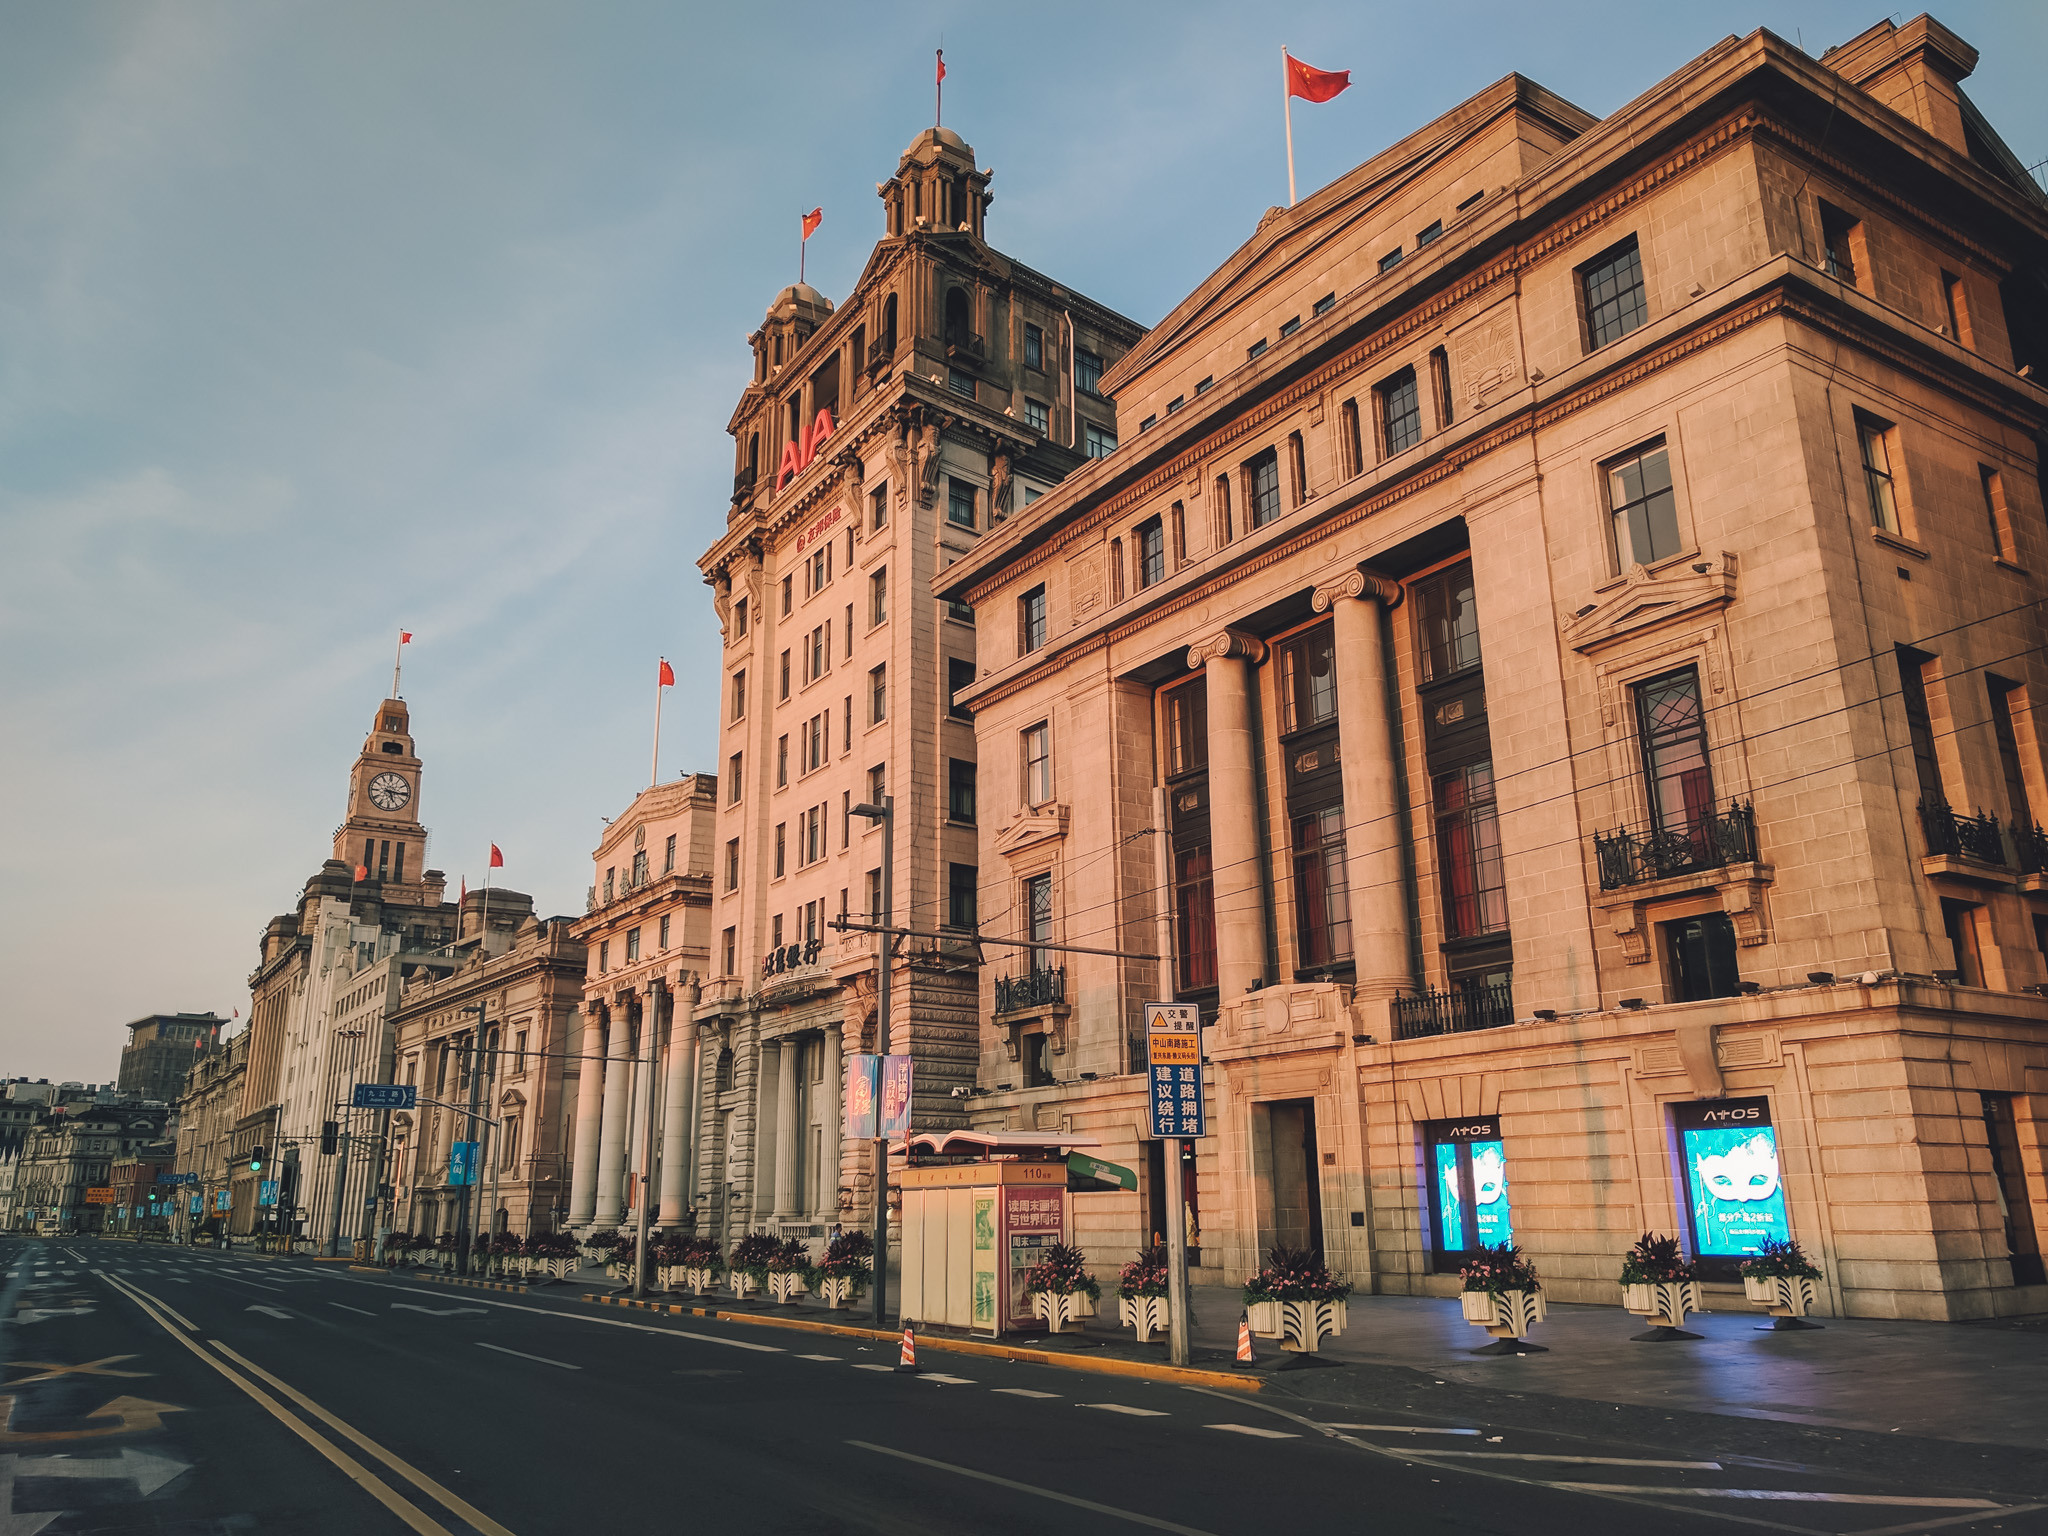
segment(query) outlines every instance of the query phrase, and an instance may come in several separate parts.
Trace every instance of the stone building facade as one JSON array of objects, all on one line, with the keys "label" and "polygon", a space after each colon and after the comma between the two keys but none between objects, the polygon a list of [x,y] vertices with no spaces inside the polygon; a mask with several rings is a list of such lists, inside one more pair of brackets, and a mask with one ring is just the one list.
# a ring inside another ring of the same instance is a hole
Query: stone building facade
[{"label": "stone building facade", "polygon": [[213,1229],[226,1222],[232,1209],[231,1183],[237,1128],[242,1119],[242,1086],[252,1032],[245,1030],[227,1040],[220,1049],[203,1054],[186,1079],[185,1088],[177,1103],[175,1172],[192,1174],[192,1181],[178,1190],[182,1208],[180,1230]]},{"label": "stone building facade", "polygon": [[127,1024],[131,1039],[123,1048],[117,1082],[119,1092],[174,1105],[182,1094],[187,1075],[205,1053],[218,1047],[220,1032],[230,1023],[209,1012],[202,1014],[153,1014]]},{"label": "stone building facade", "polygon": [[163,1105],[128,1101],[110,1104],[88,1103],[54,1107],[25,1138],[16,1175],[16,1224],[20,1229],[48,1233],[93,1233],[108,1229],[112,1201],[88,1201],[88,1190],[110,1190],[113,1168],[159,1146],[169,1112]]},{"label": "stone building facade", "polygon": [[[648,787],[609,826],[595,853],[587,914],[574,928],[586,951],[580,1030],[565,1068],[573,1113],[569,1224],[581,1231],[615,1228],[637,1213],[648,1136],[654,1136],[652,1221],[667,1230],[694,1225],[694,1119],[702,1075],[694,1004],[709,960],[713,855],[719,784],[714,775],[691,774]],[[651,1109],[646,1073],[659,1075]]]},{"label": "stone building facade", "polygon": [[[956,132],[938,127],[919,134],[880,188],[886,226],[850,298],[837,306],[807,284],[782,290],[752,340],[754,369],[729,426],[736,443],[734,496],[725,531],[698,562],[714,590],[723,636],[709,976],[695,1011],[704,1042],[698,1192],[717,1234],[762,1227],[813,1236],[871,1209],[869,1152],[841,1138],[842,1062],[849,1051],[893,1051],[914,1057],[917,1124],[955,1125],[974,1070],[976,1027],[972,950],[935,935],[978,921],[974,729],[953,695],[973,679],[978,629],[970,608],[931,600],[934,577],[1075,469],[1115,449],[1115,412],[1099,381],[1142,333],[1139,326],[992,249],[983,232],[991,176]],[[899,941],[891,966],[892,1039],[876,1040],[876,939],[831,925],[881,916],[882,832],[852,807],[894,801],[894,921],[929,936]]]},{"label": "stone building facade", "polygon": [[1133,1035],[1149,998],[1203,1005],[1211,1134],[1193,1152],[1198,1281],[1237,1284],[1275,1241],[1316,1246],[1367,1290],[1449,1293],[1471,1249],[1512,1235],[1558,1299],[1613,1302],[1620,1254],[1646,1228],[1680,1234],[1719,1284],[1760,1236],[1794,1236],[1821,1263],[1827,1311],[1949,1319],[2042,1310],[2048,1053],[2048,786],[2031,701],[2048,683],[2038,610],[2048,572],[2039,444],[2048,432],[2048,202],[1961,90],[1975,50],[1928,18],[1878,26],[1818,61],[1764,31],[1716,47],[1604,120],[1510,76],[1260,227],[1105,378],[1123,443],[982,539],[934,588],[977,609],[981,870],[992,933],[1120,950],[985,972],[976,1124],[1072,1125],[1144,1171],[1140,1194],[1080,1203],[1098,1268],[1162,1227],[1161,1162]]}]

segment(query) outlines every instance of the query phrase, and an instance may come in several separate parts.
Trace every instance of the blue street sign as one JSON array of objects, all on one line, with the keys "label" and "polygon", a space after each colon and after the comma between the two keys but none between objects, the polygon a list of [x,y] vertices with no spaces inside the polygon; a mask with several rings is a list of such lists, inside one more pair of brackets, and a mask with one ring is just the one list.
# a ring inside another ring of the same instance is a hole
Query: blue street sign
[{"label": "blue street sign", "polygon": [[452,1186],[468,1186],[476,1184],[476,1171],[478,1143],[474,1141],[462,1141],[452,1144],[449,1166],[448,1184]]},{"label": "blue street sign", "polygon": [[264,1180],[260,1182],[257,1203],[259,1207],[274,1207],[278,1202],[279,1180]]},{"label": "blue street sign", "polygon": [[417,1086],[406,1085],[357,1084],[354,1088],[351,1104],[356,1108],[399,1110],[414,1110],[417,1106]]},{"label": "blue street sign", "polygon": [[1199,1009],[1197,1005],[1154,1003],[1146,1006],[1149,1080],[1152,1128],[1154,1138],[1206,1137],[1204,1086],[1201,1057]]},{"label": "blue street sign", "polygon": [[198,1216],[202,1214],[204,1198],[203,1194],[195,1194],[189,1197],[189,1215]]},{"label": "blue street sign", "polygon": [[191,1172],[162,1172],[157,1175],[155,1182],[166,1184],[180,1184],[197,1182],[198,1174]]}]

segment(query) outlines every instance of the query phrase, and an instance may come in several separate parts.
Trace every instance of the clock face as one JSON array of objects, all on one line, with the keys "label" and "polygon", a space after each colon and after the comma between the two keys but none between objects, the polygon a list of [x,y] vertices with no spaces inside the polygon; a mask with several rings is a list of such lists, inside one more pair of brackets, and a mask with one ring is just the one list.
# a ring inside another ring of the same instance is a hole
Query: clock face
[{"label": "clock face", "polygon": [[368,797],[377,808],[389,812],[395,812],[405,807],[411,798],[411,790],[408,783],[401,775],[391,772],[383,772],[370,779],[367,788]]}]

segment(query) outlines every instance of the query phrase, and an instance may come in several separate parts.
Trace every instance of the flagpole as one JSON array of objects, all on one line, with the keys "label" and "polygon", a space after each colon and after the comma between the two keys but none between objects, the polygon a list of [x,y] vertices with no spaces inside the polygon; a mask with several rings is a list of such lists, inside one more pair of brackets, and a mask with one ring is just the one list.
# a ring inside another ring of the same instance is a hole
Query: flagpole
[{"label": "flagpole", "polygon": [[[799,285],[805,281],[805,260],[807,253],[807,238],[800,236],[800,254]],[[800,229],[803,222],[800,218]]]},{"label": "flagpole", "polygon": [[396,699],[400,697],[399,693],[403,646],[404,642],[402,637],[395,647],[393,681],[390,697]]},{"label": "flagpole", "polygon": [[1296,200],[1296,184],[1291,117],[1291,92],[1287,66],[1288,50],[1283,44],[1283,107],[1286,129],[1286,145],[1289,191],[1289,208],[1294,207]]},{"label": "flagpole", "polygon": [[937,67],[935,73],[935,127],[942,126],[943,78],[944,78],[943,49],[937,49]]},{"label": "flagpole", "polygon": [[[650,786],[659,784],[658,765],[663,685],[660,681],[660,674],[658,670],[657,681],[657,692],[654,728],[653,760],[651,767]],[[665,665],[665,656],[661,660]]]}]

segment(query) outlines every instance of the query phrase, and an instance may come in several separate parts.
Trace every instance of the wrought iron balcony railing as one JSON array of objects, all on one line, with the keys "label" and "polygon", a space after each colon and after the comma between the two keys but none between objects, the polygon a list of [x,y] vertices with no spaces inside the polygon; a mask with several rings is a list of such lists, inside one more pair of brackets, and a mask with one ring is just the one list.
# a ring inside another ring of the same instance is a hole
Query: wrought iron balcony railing
[{"label": "wrought iron balcony railing", "polygon": [[1623,828],[1593,836],[1601,890],[1613,890],[1758,859],[1754,811],[1749,802],[1731,802],[1724,812],[1708,811],[1689,826]]},{"label": "wrought iron balcony railing", "polygon": [[740,501],[754,486],[756,475],[753,469],[745,469],[734,476],[732,498],[734,502]]},{"label": "wrought iron balcony railing", "polygon": [[2018,868],[2024,873],[2035,874],[2048,873],[2048,832],[2036,824],[2015,823],[2010,830],[2017,855]]},{"label": "wrought iron balcony railing", "polygon": [[893,336],[884,335],[875,339],[868,347],[866,363],[869,372],[877,372],[892,359],[896,348],[896,342]]},{"label": "wrought iron balcony railing", "polygon": [[1064,967],[1033,969],[1015,977],[998,977],[996,983],[996,1013],[1064,1004]]},{"label": "wrought iron balcony railing", "polygon": [[1432,991],[1394,1000],[1395,1033],[1397,1039],[1412,1039],[1434,1035],[1502,1027],[1515,1022],[1511,982],[1496,985],[1475,982],[1457,985],[1446,991]]},{"label": "wrought iron balcony railing", "polygon": [[1973,816],[1962,815],[1941,801],[1923,801],[1919,809],[1930,854],[1965,857],[1991,865],[2004,866],[2009,863],[1996,816],[1983,813]]}]

